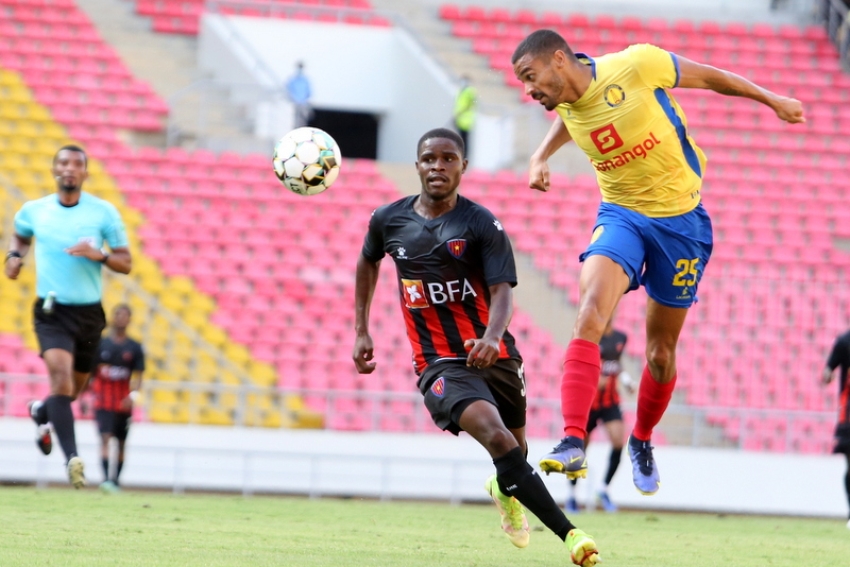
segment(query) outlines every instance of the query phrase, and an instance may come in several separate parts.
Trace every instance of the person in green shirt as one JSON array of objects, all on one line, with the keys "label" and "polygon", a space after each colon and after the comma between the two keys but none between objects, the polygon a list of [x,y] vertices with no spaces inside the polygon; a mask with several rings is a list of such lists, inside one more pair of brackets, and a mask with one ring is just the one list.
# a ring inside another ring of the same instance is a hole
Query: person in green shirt
[{"label": "person in green shirt", "polygon": [[464,75],[461,79],[461,84],[459,92],[456,99],[453,116],[455,129],[459,132],[463,141],[465,149],[465,155],[469,156],[469,133],[474,124],[477,106],[477,92],[475,88],[470,85],[470,80],[468,76]]}]

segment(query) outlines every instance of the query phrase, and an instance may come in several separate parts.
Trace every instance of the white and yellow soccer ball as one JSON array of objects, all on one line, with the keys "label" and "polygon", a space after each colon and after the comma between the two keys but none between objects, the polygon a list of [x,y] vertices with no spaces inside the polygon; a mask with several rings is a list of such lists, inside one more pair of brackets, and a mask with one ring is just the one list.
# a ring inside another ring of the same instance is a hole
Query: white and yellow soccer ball
[{"label": "white and yellow soccer ball", "polygon": [[273,157],[273,165],[275,176],[292,192],[302,195],[314,195],[322,192],[331,186],[338,177],[342,157],[338,146],[332,137],[321,129],[309,127],[302,127],[291,131],[282,137],[275,145]]}]

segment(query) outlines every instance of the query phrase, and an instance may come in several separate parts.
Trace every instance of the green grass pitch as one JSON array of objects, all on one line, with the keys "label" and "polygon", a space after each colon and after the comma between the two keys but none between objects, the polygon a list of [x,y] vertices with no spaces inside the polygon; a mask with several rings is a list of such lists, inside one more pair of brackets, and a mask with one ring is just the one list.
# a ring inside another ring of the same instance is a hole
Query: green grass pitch
[{"label": "green grass pitch", "polygon": [[[532,518],[532,542],[525,550],[514,549],[500,531],[496,507],[473,504],[454,506],[445,503],[387,502],[353,499],[315,499],[263,496],[247,498],[230,495],[190,494],[177,497],[167,493],[130,491],[108,496],[94,490],[46,489],[0,487],[0,564],[4,567],[190,567],[194,566],[309,567],[420,567],[428,566],[451,567],[551,567],[572,565],[562,543]],[[597,539],[605,567],[678,566],[696,567],[731,566],[774,567],[789,566],[847,567],[850,563],[850,532],[841,520],[730,516],[645,512],[596,513],[576,515],[573,520]]]}]

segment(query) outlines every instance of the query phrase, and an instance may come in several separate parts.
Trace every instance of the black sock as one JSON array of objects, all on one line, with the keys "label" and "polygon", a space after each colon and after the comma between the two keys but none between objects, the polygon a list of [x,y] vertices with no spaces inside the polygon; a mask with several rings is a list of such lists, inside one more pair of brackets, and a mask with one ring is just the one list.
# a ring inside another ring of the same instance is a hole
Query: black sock
[{"label": "black sock", "polygon": [[109,462],[108,458],[102,458],[101,463],[102,461],[102,467],[104,475],[104,481],[108,481],[109,479]]},{"label": "black sock", "polygon": [[47,399],[45,399],[40,406],[36,413],[36,419],[38,424],[41,425],[47,424],[49,420],[47,412]]},{"label": "black sock", "polygon": [[56,395],[51,395],[45,402],[48,417],[58,438],[67,461],[77,455],[74,426],[74,418],[71,406],[72,398],[68,396]]},{"label": "black sock", "polygon": [[605,486],[607,487],[611,482],[619,466],[621,459],[622,452],[622,448],[618,449],[612,447],[611,453],[609,459],[609,464],[607,473],[605,477]]},{"label": "black sock", "polygon": [[493,461],[496,468],[498,485],[503,494],[507,496],[513,496],[531,512],[536,516],[551,530],[564,541],[569,531],[576,528],[563,513],[550,494],[542,480],[527,462],[523,456],[523,451],[517,447]]},{"label": "black sock", "polygon": [[116,471],[114,481],[115,484],[118,485],[119,479],[123,466],[123,460],[118,460],[116,466]]}]

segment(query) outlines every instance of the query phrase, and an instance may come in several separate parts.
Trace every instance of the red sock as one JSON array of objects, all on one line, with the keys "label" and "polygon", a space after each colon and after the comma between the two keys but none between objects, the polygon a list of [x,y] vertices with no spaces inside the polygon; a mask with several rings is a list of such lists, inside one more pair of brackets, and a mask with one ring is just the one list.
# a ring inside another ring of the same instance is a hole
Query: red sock
[{"label": "red sock", "polygon": [[659,422],[670,402],[677,378],[676,374],[668,384],[661,384],[652,377],[649,367],[645,366],[641,378],[638,395],[636,423],[633,430],[634,437],[641,441],[649,441],[654,428]]},{"label": "red sock", "polygon": [[573,339],[569,344],[566,352],[564,370],[561,385],[562,414],[564,421],[564,428],[565,436],[573,436],[583,439],[586,435],[586,428],[590,410],[595,397],[600,376],[601,358],[598,344],[582,339]]}]

